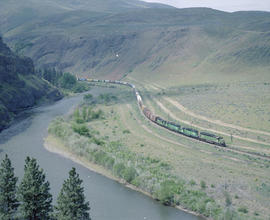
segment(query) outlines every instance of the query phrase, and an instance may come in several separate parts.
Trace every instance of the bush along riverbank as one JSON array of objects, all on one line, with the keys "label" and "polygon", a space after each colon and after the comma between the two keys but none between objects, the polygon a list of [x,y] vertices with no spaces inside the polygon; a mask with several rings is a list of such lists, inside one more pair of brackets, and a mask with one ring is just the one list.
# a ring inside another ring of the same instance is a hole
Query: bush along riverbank
[{"label": "bush along riverbank", "polygon": [[[235,212],[228,207],[223,208],[212,198],[205,193],[203,187],[194,189],[190,183],[173,174],[172,166],[161,159],[143,155],[132,151],[126,147],[119,141],[110,141],[108,137],[102,137],[99,131],[94,129],[96,120],[105,120],[106,115],[103,111],[93,107],[93,103],[99,102],[95,100],[88,101],[94,97],[87,95],[83,98],[87,102],[92,104],[90,105],[83,104],[80,108],[75,109],[73,115],[66,117],[60,117],[51,122],[48,130],[50,136],[56,138],[70,152],[78,157],[90,162],[101,166],[107,170],[113,176],[133,186],[151,196],[165,205],[177,207],[211,219],[239,219]],[[116,99],[112,99],[108,97],[113,103]]]}]

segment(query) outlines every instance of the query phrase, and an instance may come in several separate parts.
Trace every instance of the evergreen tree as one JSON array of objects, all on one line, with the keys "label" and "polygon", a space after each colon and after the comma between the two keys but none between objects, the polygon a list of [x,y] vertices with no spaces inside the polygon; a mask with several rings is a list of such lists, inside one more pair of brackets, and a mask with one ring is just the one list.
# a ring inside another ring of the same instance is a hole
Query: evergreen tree
[{"label": "evergreen tree", "polygon": [[11,162],[7,155],[5,155],[5,159],[2,161],[0,169],[0,219],[7,220],[12,219],[13,216],[16,211],[19,204],[16,198],[16,185],[18,178],[14,176],[14,169],[11,165]]},{"label": "evergreen tree", "polygon": [[91,219],[88,212],[90,210],[89,203],[90,202],[85,202],[85,197],[83,193],[84,191],[83,187],[81,186],[82,182],[82,181],[77,173],[75,168],[71,168],[73,169],[69,172],[69,177],[68,179],[64,181],[63,185],[57,200],[57,206],[55,207],[56,211],[56,218],[59,220],[89,220]]},{"label": "evergreen tree", "polygon": [[51,204],[52,200],[52,196],[49,192],[50,189],[48,181],[45,181],[45,175],[42,170],[37,163],[36,159],[27,157],[25,161],[24,174],[23,178],[18,190],[19,198],[21,203],[20,207],[23,217],[28,220],[38,220],[49,219],[50,214],[52,210],[52,206]]},{"label": "evergreen tree", "polygon": [[69,73],[64,73],[59,80],[60,84],[61,87],[65,89],[72,89],[74,87],[77,82],[76,77],[73,75]]}]

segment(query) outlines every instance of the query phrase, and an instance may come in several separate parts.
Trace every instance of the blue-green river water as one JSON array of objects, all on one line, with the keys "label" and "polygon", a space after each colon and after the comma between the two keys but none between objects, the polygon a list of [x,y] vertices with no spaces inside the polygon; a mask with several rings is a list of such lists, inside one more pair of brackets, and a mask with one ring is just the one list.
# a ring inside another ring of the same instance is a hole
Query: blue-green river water
[{"label": "blue-green river water", "polygon": [[[127,188],[115,181],[107,178],[101,175],[91,171],[84,167],[74,162],[59,155],[48,152],[43,146],[43,141],[47,134],[47,128],[51,120],[58,116],[66,114],[82,100],[83,95],[78,96],[64,99],[51,105],[43,106],[33,109],[27,112],[10,127],[0,133],[0,159],[2,160],[5,154],[9,156],[15,169],[16,176],[18,176],[20,181],[23,174],[24,161],[27,156],[35,157],[38,161],[39,165],[43,168],[50,183],[52,193],[55,201],[64,180],[67,178],[69,170],[74,166],[83,180],[86,198],[90,203],[91,208],[90,213],[93,220],[200,220],[202,219],[174,208],[164,206],[152,199],[140,193]],[[91,89],[91,94],[97,94],[105,90],[101,88]]]}]

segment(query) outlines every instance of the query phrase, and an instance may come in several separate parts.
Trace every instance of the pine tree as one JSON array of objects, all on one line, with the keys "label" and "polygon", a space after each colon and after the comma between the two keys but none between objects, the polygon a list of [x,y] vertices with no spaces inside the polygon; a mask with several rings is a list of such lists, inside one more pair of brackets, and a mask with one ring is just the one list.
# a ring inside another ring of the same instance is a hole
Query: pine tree
[{"label": "pine tree", "polygon": [[0,171],[0,218],[4,220],[7,220],[12,219],[13,216],[16,211],[19,204],[16,198],[16,185],[18,178],[14,176],[14,169],[11,165],[11,162],[7,155],[5,155],[5,159],[2,161]]},{"label": "pine tree", "polygon": [[52,200],[52,196],[49,192],[50,189],[48,181],[45,181],[45,175],[42,169],[40,169],[37,163],[36,159],[27,157],[25,161],[24,174],[23,178],[18,189],[19,199],[21,203],[20,207],[21,213],[25,219],[32,220],[38,220],[49,219],[50,214],[52,210],[52,206],[51,204]]},{"label": "pine tree", "polygon": [[90,210],[89,203],[90,202],[85,202],[85,197],[83,193],[84,191],[83,187],[81,186],[82,182],[82,181],[77,173],[75,168],[71,168],[73,169],[69,172],[69,177],[68,179],[64,181],[63,185],[57,200],[57,206],[55,207],[56,211],[55,215],[58,220],[89,220],[91,219],[88,212]]}]

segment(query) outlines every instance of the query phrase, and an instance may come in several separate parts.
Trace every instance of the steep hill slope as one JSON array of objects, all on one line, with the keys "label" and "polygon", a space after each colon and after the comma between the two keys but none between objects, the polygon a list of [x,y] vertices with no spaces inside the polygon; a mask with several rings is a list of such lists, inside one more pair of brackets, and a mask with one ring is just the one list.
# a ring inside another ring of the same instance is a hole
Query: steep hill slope
[{"label": "steep hill slope", "polygon": [[37,19],[41,17],[45,17],[60,13],[81,10],[94,12],[113,13],[126,11],[135,9],[144,8],[173,8],[173,7],[161,4],[147,3],[142,1],[136,0],[77,0],[76,1],[72,0],[42,0],[44,1],[36,0],[1,0],[0,17],[1,19],[0,24],[8,23],[8,28],[11,25],[19,25],[29,21]]},{"label": "steep hill slope", "polygon": [[[104,78],[120,78],[128,74],[137,79],[149,79],[153,81],[163,82],[167,85],[174,85],[184,80],[187,82],[196,83],[196,77],[200,83],[202,78],[207,82],[216,81],[223,81],[229,73],[235,80],[247,77],[251,80],[255,79],[262,81],[269,78],[270,62],[270,13],[264,12],[247,12],[227,13],[215,10],[204,8],[181,9],[167,8],[162,5],[154,5],[132,0],[124,0],[115,2],[111,0],[103,0],[96,4],[91,1],[80,0],[76,5],[69,1],[55,1],[51,3],[47,0],[41,3],[37,1],[22,14],[13,13],[12,16],[6,15],[0,26],[7,42],[18,52],[31,57],[37,66],[48,67],[53,67],[78,74]],[[39,13],[40,8],[36,8],[36,4],[45,4],[53,9]],[[38,13],[35,19],[26,19]],[[5,7],[9,8],[11,3],[7,2]]]},{"label": "steep hill slope", "polygon": [[0,131],[7,126],[14,116],[21,111],[34,105],[42,99],[46,99],[52,101],[60,99],[62,96],[58,90],[54,88],[45,81],[35,76],[34,66],[32,60],[29,58],[21,58],[17,56],[3,43],[0,37]]}]

